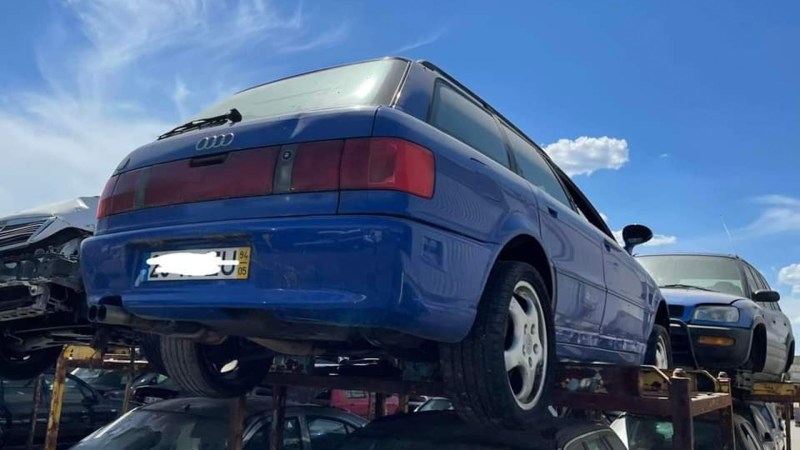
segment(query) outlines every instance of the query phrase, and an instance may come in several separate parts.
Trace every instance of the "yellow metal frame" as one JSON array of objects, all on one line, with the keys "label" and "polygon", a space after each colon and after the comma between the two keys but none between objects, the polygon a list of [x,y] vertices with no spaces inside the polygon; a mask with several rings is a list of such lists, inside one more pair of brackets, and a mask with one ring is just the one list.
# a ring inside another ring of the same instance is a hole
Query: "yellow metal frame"
[{"label": "yellow metal frame", "polygon": [[70,368],[88,368],[118,370],[129,370],[130,374],[125,393],[125,397],[121,414],[127,412],[130,404],[131,384],[136,374],[141,372],[147,368],[147,362],[143,360],[136,360],[132,349],[115,349],[111,352],[104,353],[87,346],[71,346],[65,346],[57,361],[51,395],[51,402],[44,450],[56,450],[63,400],[64,388],[67,372]]}]

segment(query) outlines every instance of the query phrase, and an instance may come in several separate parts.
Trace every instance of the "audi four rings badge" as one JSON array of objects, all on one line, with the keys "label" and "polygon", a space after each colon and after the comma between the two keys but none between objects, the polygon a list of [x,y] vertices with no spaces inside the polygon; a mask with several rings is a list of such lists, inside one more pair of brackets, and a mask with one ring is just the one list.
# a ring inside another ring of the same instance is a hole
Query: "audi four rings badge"
[{"label": "audi four rings badge", "polygon": [[235,135],[232,133],[226,133],[224,134],[215,135],[211,136],[207,136],[203,138],[198,141],[195,147],[197,151],[209,150],[212,149],[226,147],[232,144],[234,140]]}]

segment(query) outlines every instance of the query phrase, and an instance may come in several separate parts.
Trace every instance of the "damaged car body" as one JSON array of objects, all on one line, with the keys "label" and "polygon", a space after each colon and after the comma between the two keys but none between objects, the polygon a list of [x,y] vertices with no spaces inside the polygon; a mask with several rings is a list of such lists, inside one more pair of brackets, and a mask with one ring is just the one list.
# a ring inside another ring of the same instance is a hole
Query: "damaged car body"
[{"label": "damaged car body", "polygon": [[[52,366],[60,354],[63,345],[74,343],[90,343],[97,337],[103,338],[103,332],[97,333],[99,328],[86,320],[86,303],[79,267],[79,254],[81,242],[94,233],[98,197],[82,197],[71,200],[27,210],[0,219],[0,377],[7,379],[23,379],[35,376]],[[124,343],[123,329],[114,329],[114,341]]]}]

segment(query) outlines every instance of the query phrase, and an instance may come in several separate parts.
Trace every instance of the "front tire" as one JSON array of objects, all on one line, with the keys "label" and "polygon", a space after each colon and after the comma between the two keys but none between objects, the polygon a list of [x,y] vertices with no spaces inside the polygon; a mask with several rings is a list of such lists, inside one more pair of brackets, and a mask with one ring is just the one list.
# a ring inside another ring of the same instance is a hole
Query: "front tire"
[{"label": "front tire", "polygon": [[62,351],[62,347],[52,347],[21,354],[12,351],[4,346],[0,346],[0,379],[15,380],[25,380],[33,378],[49,369],[54,367]]},{"label": "front tire", "polygon": [[448,395],[460,416],[471,423],[498,428],[522,429],[535,425],[546,413],[556,372],[555,340],[551,302],[541,275],[530,265],[522,262],[500,261],[493,268],[481,299],[475,321],[468,336],[458,344],[441,344],[440,351],[442,373]]},{"label": "front tire", "polygon": [[666,328],[658,324],[654,324],[651,334],[649,338],[645,355],[644,364],[654,366],[660,369],[669,369],[673,367],[672,353],[670,335]]},{"label": "front tire", "polygon": [[169,376],[185,390],[195,395],[214,398],[226,398],[241,396],[259,385],[269,371],[272,359],[272,355],[267,355],[266,350],[238,339],[230,338],[218,345],[209,345],[174,337],[162,336],[160,350],[162,362]]}]

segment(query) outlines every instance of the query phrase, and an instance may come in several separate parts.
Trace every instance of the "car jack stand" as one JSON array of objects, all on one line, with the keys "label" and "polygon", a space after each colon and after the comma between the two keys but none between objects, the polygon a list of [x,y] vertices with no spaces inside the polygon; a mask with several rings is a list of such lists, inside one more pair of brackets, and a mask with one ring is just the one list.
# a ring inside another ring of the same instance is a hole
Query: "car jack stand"
[{"label": "car jack stand", "polygon": [[246,404],[246,396],[241,396],[231,400],[229,426],[227,444],[228,442],[228,450],[242,450],[243,446],[243,440]]},{"label": "car jack stand", "polygon": [[285,422],[286,400],[287,388],[284,386],[273,386],[273,416],[271,425],[270,442],[270,450],[281,450],[282,446]]},{"label": "car jack stand", "polygon": [[67,368],[67,348],[65,348],[57,361],[54,377],[51,395],[51,403],[46,436],[44,450],[56,450],[64,392],[64,386],[66,378]]},{"label": "car jack stand", "polygon": [[36,378],[34,390],[34,399],[31,417],[31,424],[30,433],[28,437],[26,448],[28,450],[33,450],[34,442],[39,414],[39,407],[42,400],[42,395],[45,383],[44,374],[41,374]]}]

